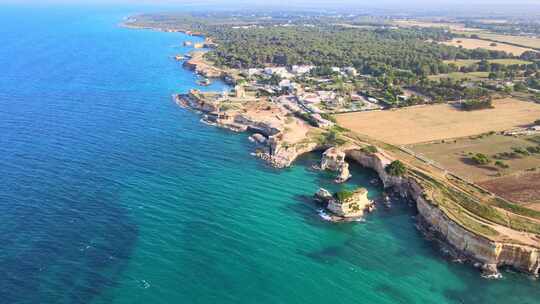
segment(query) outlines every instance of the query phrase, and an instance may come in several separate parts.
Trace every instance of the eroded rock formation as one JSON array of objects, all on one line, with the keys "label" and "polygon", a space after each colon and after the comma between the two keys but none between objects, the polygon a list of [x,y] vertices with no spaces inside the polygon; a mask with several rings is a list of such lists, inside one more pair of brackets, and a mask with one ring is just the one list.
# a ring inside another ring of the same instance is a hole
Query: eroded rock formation
[{"label": "eroded rock formation", "polygon": [[322,170],[328,170],[336,172],[339,174],[335,181],[338,183],[342,183],[346,181],[351,177],[349,169],[349,164],[345,161],[346,155],[343,151],[335,147],[331,147],[324,152],[322,157],[320,166]]},{"label": "eroded rock formation", "polygon": [[359,188],[353,191],[342,191],[338,192],[333,195],[327,190],[322,188],[315,194],[315,198],[324,205],[326,209],[332,213],[336,218],[335,220],[351,218],[360,218],[367,212],[372,210],[373,203],[367,198],[368,191],[364,188]]}]

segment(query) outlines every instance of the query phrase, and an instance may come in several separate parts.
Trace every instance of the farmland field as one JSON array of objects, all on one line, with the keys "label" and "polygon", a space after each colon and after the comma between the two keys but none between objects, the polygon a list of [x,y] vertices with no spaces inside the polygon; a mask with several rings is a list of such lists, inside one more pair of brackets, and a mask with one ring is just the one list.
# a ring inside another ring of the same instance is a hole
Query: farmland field
[{"label": "farmland field", "polygon": [[392,23],[398,26],[403,27],[422,27],[427,28],[431,27],[438,28],[447,28],[454,31],[466,32],[470,30],[473,31],[477,31],[477,29],[472,29],[466,28],[464,24],[462,23],[439,22],[426,21],[414,20],[394,20]]},{"label": "farmland field", "polygon": [[[518,155],[509,159],[500,160],[509,167],[507,168],[501,168],[494,164],[496,160],[495,155],[499,153],[512,152],[514,148],[523,147],[532,147],[538,145],[534,136],[523,136],[517,137],[495,134],[489,135],[485,134],[480,136],[471,136],[460,138],[413,145],[407,146],[412,150],[438,163],[448,170],[468,179],[476,182],[489,180],[504,175],[514,174],[520,172],[524,172],[533,168],[540,168],[540,154]],[[477,165],[471,160],[472,156],[477,153],[481,153],[488,156],[492,161],[488,164],[484,165]]]},{"label": "farmland field", "polygon": [[[489,63],[492,63],[504,65],[525,65],[530,64],[533,62],[517,59],[491,59],[493,60],[488,60]],[[480,62],[479,60],[471,59],[462,59],[460,60],[448,60],[444,61],[444,63],[449,64],[453,64],[457,66],[458,68],[463,67],[469,66]]]},{"label": "farmland field", "polygon": [[493,42],[485,40],[468,38],[455,38],[452,40],[444,43],[444,44],[458,47],[460,46],[467,49],[474,49],[481,48],[491,50],[500,51],[504,51],[512,54],[518,56],[522,54],[527,51],[533,51],[533,49],[515,46],[507,44],[501,43],[496,43],[496,47],[491,45]]},{"label": "farmland field", "polygon": [[527,204],[527,207],[540,211],[540,173],[526,173],[524,174],[517,174],[487,181],[479,183],[479,185],[504,198],[518,203]]},{"label": "farmland field", "polygon": [[431,75],[427,77],[431,80],[437,80],[445,78],[449,78],[453,80],[457,80],[468,79],[474,80],[487,79],[489,76],[489,72],[472,72],[468,73],[458,72],[454,72],[446,74]]},{"label": "farmland field", "polygon": [[540,49],[540,38],[535,37],[523,36],[519,36],[498,34],[481,31],[477,32],[465,31],[456,31],[459,33],[466,35],[476,34],[481,38],[486,39],[503,42],[520,45],[524,47]]},{"label": "farmland field", "polygon": [[[415,20],[396,20],[392,23],[401,27],[422,27],[445,28],[450,29],[453,33],[467,36],[476,35],[482,39],[486,39],[496,41],[503,43],[515,44],[527,48],[540,49],[540,38],[527,36],[508,35],[493,33],[485,30],[474,28],[468,28],[462,23],[442,22],[438,22]],[[489,45],[491,42],[488,42],[488,47]],[[476,38],[471,40],[477,40]],[[514,55],[520,55],[520,53]]]},{"label": "farmland field", "polygon": [[402,109],[380,111],[351,113],[336,115],[339,124],[356,132],[393,144],[403,145],[451,138],[462,137],[494,131],[500,131],[510,129],[516,126],[531,123],[540,117],[540,105],[534,103],[508,98],[494,101],[495,108],[491,109],[468,112],[457,109],[451,105],[443,104],[411,107]]}]

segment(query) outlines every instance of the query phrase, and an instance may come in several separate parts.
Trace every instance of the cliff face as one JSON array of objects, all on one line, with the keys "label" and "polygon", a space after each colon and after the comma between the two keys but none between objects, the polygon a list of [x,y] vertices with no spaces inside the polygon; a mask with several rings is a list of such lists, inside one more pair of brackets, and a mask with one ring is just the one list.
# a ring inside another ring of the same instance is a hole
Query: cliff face
[{"label": "cliff face", "polygon": [[467,230],[450,219],[443,211],[426,200],[422,188],[413,179],[389,176],[383,168],[392,161],[382,154],[369,154],[356,150],[347,151],[348,156],[364,166],[376,171],[386,188],[393,188],[403,196],[411,199],[416,202],[420,223],[431,233],[437,236],[441,241],[452,249],[454,255],[465,258],[475,263],[481,263],[483,268],[488,274],[493,275],[497,273],[497,267],[506,266],[538,276],[540,267],[540,250],[529,246],[509,243],[495,242]]},{"label": "cliff face", "polygon": [[309,143],[299,144],[288,146],[284,146],[281,141],[279,134],[269,137],[268,144],[268,153],[260,155],[262,159],[268,162],[273,166],[277,168],[285,168],[291,166],[292,164],[299,156],[321,148],[319,144],[315,143]]},{"label": "cliff face", "polygon": [[487,272],[496,272],[497,267],[504,266],[509,266],[521,271],[537,275],[540,267],[540,251],[536,248],[516,244],[496,242],[487,239],[472,233],[453,222],[439,209],[429,203],[421,197],[416,198],[418,211],[421,216],[421,220],[428,224],[429,230],[444,238],[445,241],[461,254],[473,261],[482,263]]}]

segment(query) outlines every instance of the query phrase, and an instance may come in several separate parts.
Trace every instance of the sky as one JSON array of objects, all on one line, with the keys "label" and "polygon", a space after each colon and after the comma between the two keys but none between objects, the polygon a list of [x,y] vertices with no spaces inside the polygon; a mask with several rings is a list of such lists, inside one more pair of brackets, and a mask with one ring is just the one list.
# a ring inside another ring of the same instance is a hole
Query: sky
[{"label": "sky", "polygon": [[[375,1],[379,5],[398,5],[396,4],[415,6],[423,5],[432,6],[453,6],[466,5],[505,6],[528,5],[538,5],[539,0],[376,0],[378,1],[368,0],[289,0],[285,3],[296,5],[337,5],[358,6],[373,5]],[[276,5],[284,4],[284,0],[203,0],[199,1],[191,0],[0,0],[0,3],[13,3],[36,4],[56,3],[73,4],[79,3],[88,4],[96,3],[103,4],[125,3],[138,4],[172,4],[195,3],[203,2],[204,3],[215,3],[222,4],[233,3],[266,4],[270,3]]]},{"label": "sky", "polygon": [[351,8],[358,9],[390,9],[431,10],[457,10],[466,11],[482,10],[491,11],[520,10],[524,12],[530,12],[533,10],[540,14],[540,0],[285,0],[181,0],[0,0],[0,4],[8,3],[13,4],[38,5],[59,4],[92,4],[109,5],[122,4],[158,6],[180,6],[188,4],[212,4],[230,7],[254,8],[263,6],[267,7],[284,8],[320,8],[345,9]]}]

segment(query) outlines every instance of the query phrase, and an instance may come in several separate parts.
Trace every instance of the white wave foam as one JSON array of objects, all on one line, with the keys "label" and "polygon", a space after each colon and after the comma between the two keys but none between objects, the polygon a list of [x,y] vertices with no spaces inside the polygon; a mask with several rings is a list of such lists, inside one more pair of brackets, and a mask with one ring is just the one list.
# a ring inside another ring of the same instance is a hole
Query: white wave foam
[{"label": "white wave foam", "polygon": [[331,221],[331,216],[326,213],[324,209],[318,209],[317,211],[319,216],[326,221]]}]

